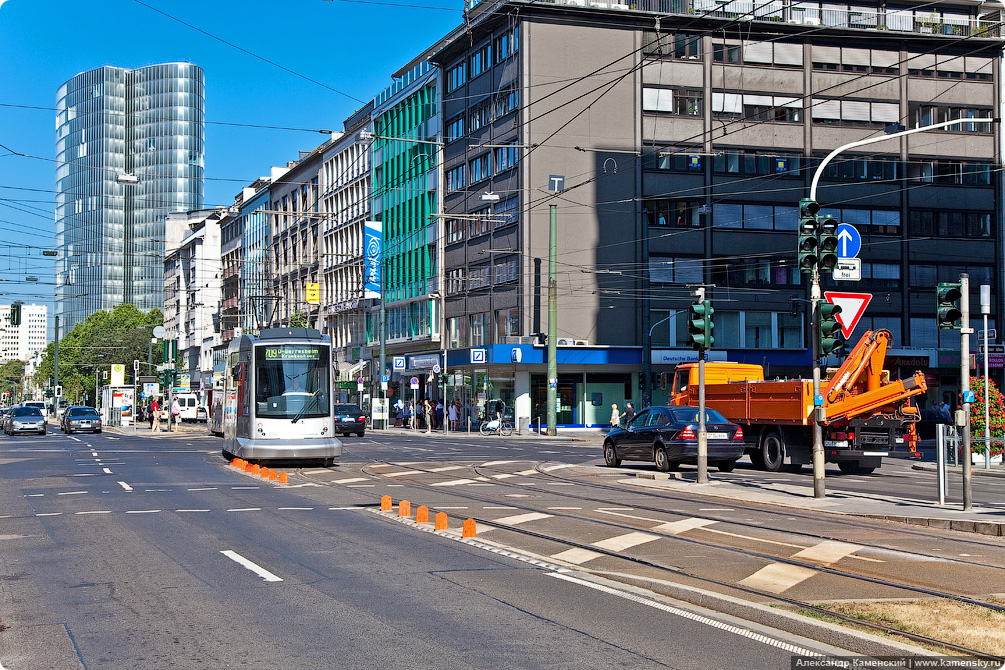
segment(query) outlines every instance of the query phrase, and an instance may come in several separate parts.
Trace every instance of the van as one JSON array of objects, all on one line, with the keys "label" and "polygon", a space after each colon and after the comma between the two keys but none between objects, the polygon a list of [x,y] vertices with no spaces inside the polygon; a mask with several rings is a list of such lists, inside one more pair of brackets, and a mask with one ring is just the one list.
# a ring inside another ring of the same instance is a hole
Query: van
[{"label": "van", "polygon": [[180,421],[200,421],[204,422],[208,419],[205,411],[201,413],[198,411],[200,407],[199,399],[197,395],[193,393],[182,393],[175,396],[178,401],[180,408]]}]

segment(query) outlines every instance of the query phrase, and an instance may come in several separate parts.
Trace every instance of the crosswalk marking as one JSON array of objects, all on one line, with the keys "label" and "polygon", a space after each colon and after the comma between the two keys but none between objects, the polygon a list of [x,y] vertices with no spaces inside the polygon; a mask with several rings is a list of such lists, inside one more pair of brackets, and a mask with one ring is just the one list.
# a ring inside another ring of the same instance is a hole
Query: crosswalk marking
[{"label": "crosswalk marking", "polygon": [[518,472],[515,473],[516,475],[521,476],[528,476],[532,475],[539,474],[537,470],[535,469],[528,469],[530,470],[525,470]]},{"label": "crosswalk marking", "polygon": [[712,520],[696,518],[686,518],[679,521],[664,523],[652,528],[653,532],[658,532],[675,535],[691,530],[712,524],[717,522]]},{"label": "crosswalk marking", "polygon": [[515,515],[494,520],[494,523],[509,525],[516,525],[542,519],[550,518],[554,515],[535,512]]},{"label": "crosswalk marking", "polygon": [[574,548],[552,555],[551,558],[572,564],[579,565],[604,555],[603,554],[585,549],[579,548]]},{"label": "crosswalk marking", "polygon": [[641,532],[632,532],[593,543],[592,546],[613,551],[620,551],[642,544],[659,539],[659,536]]},{"label": "crosswalk marking", "polygon": [[803,550],[795,554],[792,558],[798,558],[821,563],[827,565],[834,563],[863,548],[859,545],[837,541],[828,540]]},{"label": "crosswalk marking", "polygon": [[403,476],[411,474],[417,474],[413,471],[408,470],[404,471],[392,472],[384,473],[380,476],[389,477],[394,477]]},{"label": "crosswalk marking", "polygon": [[454,466],[448,466],[429,469],[425,472],[434,473],[462,469],[464,469],[464,466],[452,465]]},{"label": "crosswalk marking", "polygon": [[819,573],[815,570],[788,564],[772,563],[757,571],[738,583],[753,588],[773,593],[782,593],[805,580]]}]

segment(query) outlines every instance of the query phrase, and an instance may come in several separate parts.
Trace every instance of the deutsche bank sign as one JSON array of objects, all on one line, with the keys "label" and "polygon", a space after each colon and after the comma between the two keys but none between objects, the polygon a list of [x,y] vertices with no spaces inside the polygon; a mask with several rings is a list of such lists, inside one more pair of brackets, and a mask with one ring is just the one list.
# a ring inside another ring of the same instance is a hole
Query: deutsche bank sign
[{"label": "deutsche bank sign", "polygon": [[382,221],[365,221],[364,226],[364,258],[365,262],[364,271],[364,299],[381,298],[381,267],[382,245]]}]

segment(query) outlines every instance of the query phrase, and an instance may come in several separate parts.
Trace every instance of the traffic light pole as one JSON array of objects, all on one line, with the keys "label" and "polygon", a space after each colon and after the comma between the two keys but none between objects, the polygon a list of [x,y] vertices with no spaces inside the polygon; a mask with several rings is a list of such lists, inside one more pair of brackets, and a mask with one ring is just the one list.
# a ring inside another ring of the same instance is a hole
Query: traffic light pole
[{"label": "traffic light pole", "polygon": [[557,420],[557,383],[558,379],[557,364],[557,205],[551,204],[549,208],[550,219],[549,238],[549,271],[548,294],[548,350],[547,373],[548,378],[547,401],[547,427],[549,436],[555,436],[557,432],[556,424]]},{"label": "traffic light pole", "polygon": [[[972,462],[970,418],[971,404],[968,399],[970,391],[970,352],[969,345],[970,335],[973,331],[970,326],[969,274],[963,273],[960,277],[960,300],[961,322],[960,334],[961,340],[960,350],[961,356],[961,389],[963,396],[963,409],[964,419],[962,428],[963,450],[963,503],[964,511],[970,511],[973,505],[972,496]],[[985,431],[989,431],[989,426],[985,426]]]},{"label": "traffic light pole", "polygon": [[823,447],[823,438],[822,423],[824,419],[825,407],[820,403],[821,391],[821,377],[819,364],[821,355],[821,346],[819,332],[819,321],[820,311],[819,306],[821,295],[819,269],[814,265],[811,275],[810,319],[814,332],[811,337],[812,343],[812,371],[814,400],[812,460],[813,466],[813,492],[814,498],[825,498],[825,461]]},{"label": "traffic light pole", "polygon": [[[706,400],[705,393],[705,347],[700,347],[698,351],[699,393],[699,421],[697,437],[697,483],[702,484],[708,483],[708,472],[707,468],[708,452],[705,407]],[[702,286],[695,291],[697,301],[703,303],[705,299],[705,290]],[[711,317],[706,314],[706,319]]]}]

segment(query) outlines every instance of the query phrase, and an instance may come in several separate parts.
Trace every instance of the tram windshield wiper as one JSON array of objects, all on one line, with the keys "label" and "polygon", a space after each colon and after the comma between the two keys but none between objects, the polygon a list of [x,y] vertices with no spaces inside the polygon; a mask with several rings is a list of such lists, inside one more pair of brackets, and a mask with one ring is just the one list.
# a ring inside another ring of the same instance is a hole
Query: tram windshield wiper
[{"label": "tram windshield wiper", "polygon": [[318,398],[317,394],[311,395],[309,399],[304,403],[300,411],[295,415],[291,421],[294,424],[298,422],[307,412],[312,406]]}]

